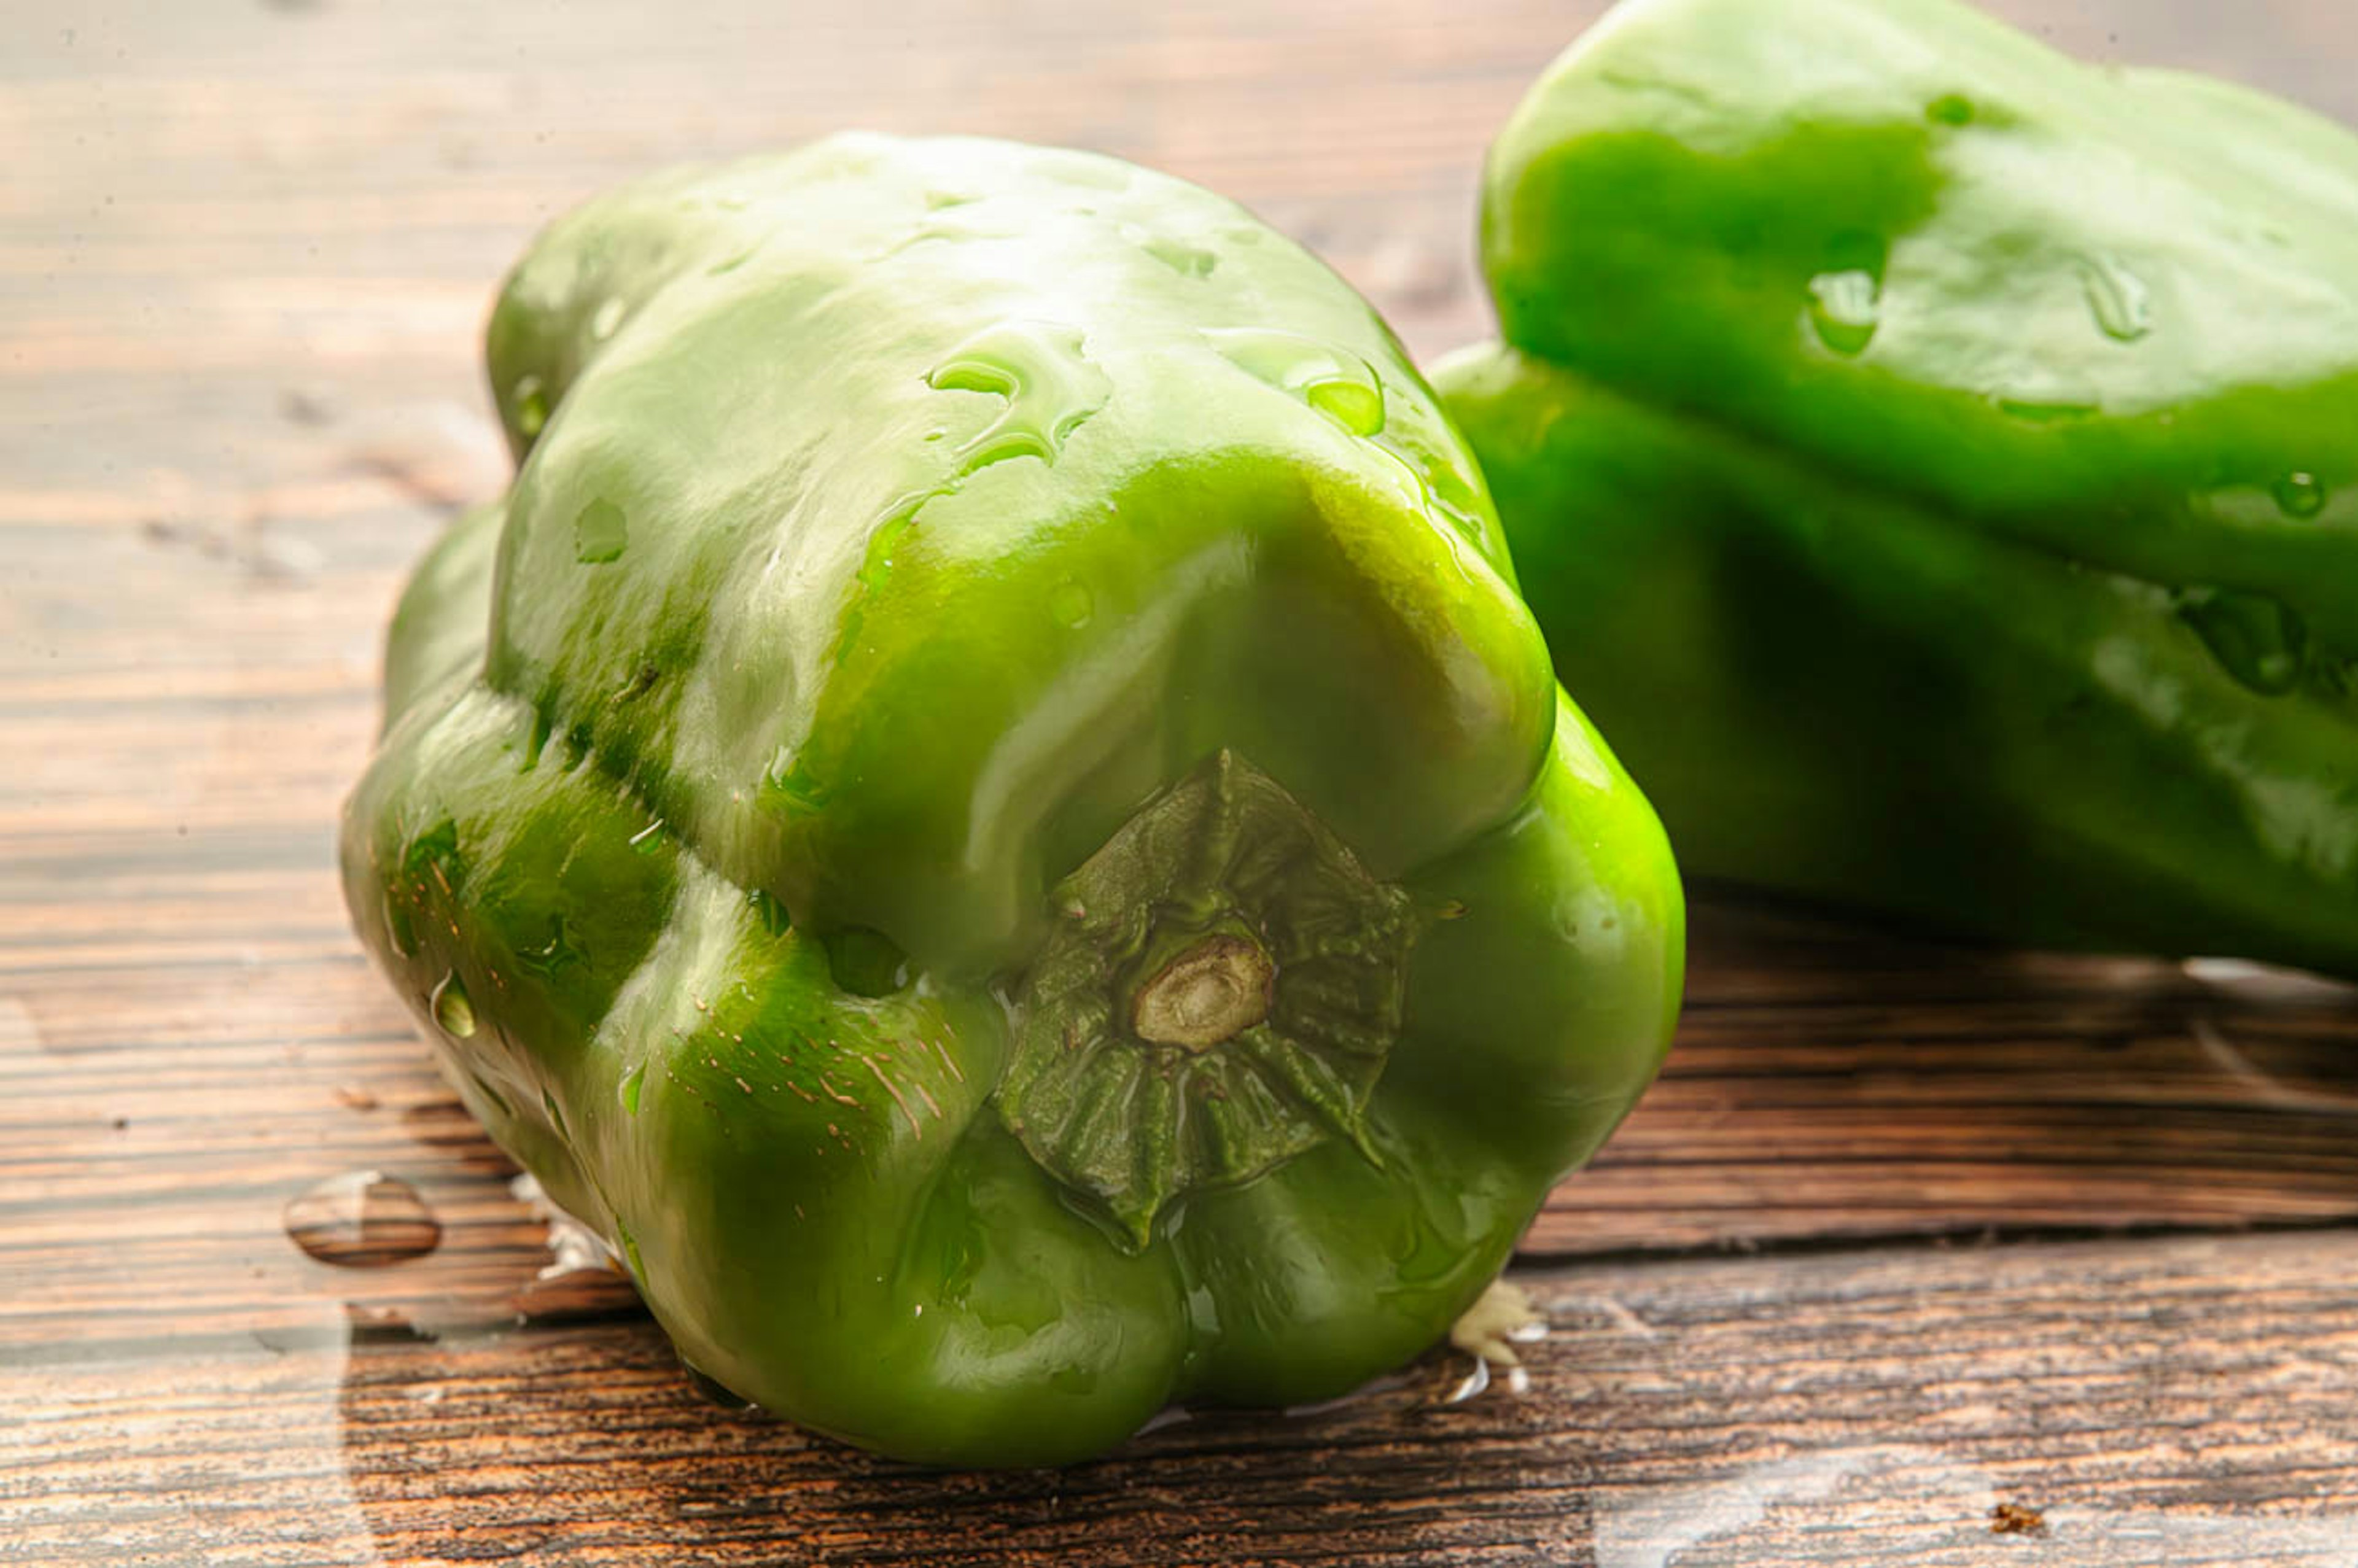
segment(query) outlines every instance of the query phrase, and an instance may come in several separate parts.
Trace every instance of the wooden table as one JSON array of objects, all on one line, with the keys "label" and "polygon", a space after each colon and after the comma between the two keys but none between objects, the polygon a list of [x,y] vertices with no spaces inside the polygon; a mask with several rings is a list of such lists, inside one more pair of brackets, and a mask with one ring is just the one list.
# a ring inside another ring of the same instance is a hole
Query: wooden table
[{"label": "wooden table", "polygon": [[[781,144],[842,124],[995,132],[1107,148],[1223,188],[1329,254],[1429,354],[1483,329],[1468,254],[1475,159],[1519,91],[1593,7],[1509,0],[840,5],[327,0],[47,7],[16,4],[0,67],[0,1563],[406,1563],[1362,1562],[1596,1564],[2353,1563],[2358,1557],[2358,1010],[2342,989],[2215,968],[1965,952],[1882,938],[1705,894],[1697,908],[1690,1011],[1668,1076],[1599,1162],[1555,1195],[1518,1269],[1552,1322],[1526,1392],[1446,1401],[1469,1368],[1444,1351],[1344,1406],[1282,1416],[1195,1415],[1064,1474],[925,1475],[701,1403],[623,1284],[599,1271],[559,1273],[503,1160],[453,1102],[347,930],[330,864],[336,807],[369,745],[378,638],[399,574],[456,508],[502,482],[475,346],[492,284],[539,222],[593,188],[664,161]],[[2338,0],[2229,8],[2194,0],[2001,4],[2077,51],[2211,65],[2358,118],[2358,46]],[[289,1244],[283,1211],[315,1183],[369,1169],[409,1184],[440,1227],[430,1252],[380,1269],[330,1267]]]}]

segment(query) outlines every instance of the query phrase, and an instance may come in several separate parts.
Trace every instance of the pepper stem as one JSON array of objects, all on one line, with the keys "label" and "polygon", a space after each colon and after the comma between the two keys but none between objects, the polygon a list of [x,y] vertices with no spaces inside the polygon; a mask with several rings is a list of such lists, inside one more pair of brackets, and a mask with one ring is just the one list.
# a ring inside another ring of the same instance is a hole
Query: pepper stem
[{"label": "pepper stem", "polygon": [[1176,956],[1136,990],[1132,1007],[1132,1031],[1143,1042],[1199,1051],[1215,1046],[1268,1018],[1273,996],[1277,968],[1259,943],[1238,936],[1213,934]]},{"label": "pepper stem", "polygon": [[1420,931],[1407,891],[1371,877],[1345,846],[1277,782],[1232,752],[1221,751],[1153,797],[1051,892],[1052,925],[1011,1000],[1013,1039],[995,1095],[1001,1119],[1043,1170],[1113,1222],[1114,1244],[1133,1253],[1152,1245],[1159,1215],[1188,1192],[1248,1182],[1334,1137],[1376,1162],[1366,1122],[1369,1099],[1401,1023],[1407,960]]}]

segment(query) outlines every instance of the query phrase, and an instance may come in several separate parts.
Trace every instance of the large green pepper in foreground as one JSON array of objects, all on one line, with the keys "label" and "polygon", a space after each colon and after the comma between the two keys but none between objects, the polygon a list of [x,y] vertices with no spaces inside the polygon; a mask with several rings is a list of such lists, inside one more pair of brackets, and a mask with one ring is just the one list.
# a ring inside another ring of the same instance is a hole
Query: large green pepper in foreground
[{"label": "large green pepper in foreground", "polygon": [[1334,1395],[1424,1348],[1485,1287],[1552,1182],[1593,1151],[1654,1072],[1674,1014],[1682,959],[1679,887],[1652,814],[1554,683],[1476,472],[1379,319],[1327,270],[1228,201],[1109,159],[985,142],[836,137],[794,154],[639,183],[560,220],[520,265],[492,320],[490,374],[521,466],[505,501],[460,522],[416,575],[395,618],[383,749],[348,806],[343,865],[358,929],[435,1038],[468,1104],[564,1205],[607,1235],[688,1362],[767,1408],[890,1454],[960,1464],[1052,1463],[1105,1450],[1172,1400],[1278,1404]]},{"label": "large green pepper in foreground", "polygon": [[2358,142],[2297,109],[2223,83],[2155,72],[2092,70],[1945,0],[1636,0],[1562,58],[1510,120],[1487,168],[1483,255],[1508,344],[1460,355],[1435,377],[1490,479],[1523,581],[1567,684],[1657,803],[1689,871],[1855,902],[2015,941],[2253,956],[2358,974]]}]

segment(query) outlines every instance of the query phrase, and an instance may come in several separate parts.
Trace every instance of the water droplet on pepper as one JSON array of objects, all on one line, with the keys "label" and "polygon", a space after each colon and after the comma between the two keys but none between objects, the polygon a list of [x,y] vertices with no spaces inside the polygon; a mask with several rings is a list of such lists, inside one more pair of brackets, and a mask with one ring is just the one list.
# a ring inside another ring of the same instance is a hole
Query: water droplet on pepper
[{"label": "water droplet on pepper", "polygon": [[1050,591],[1047,602],[1050,614],[1057,623],[1069,629],[1077,629],[1087,624],[1093,616],[1094,603],[1088,589],[1077,581],[1067,579]]},{"label": "water droplet on pepper", "polygon": [[791,919],[785,904],[766,889],[756,889],[748,893],[748,902],[753,909],[764,931],[773,937],[784,935],[791,927]]},{"label": "water droplet on pepper", "polygon": [[1874,274],[1861,267],[1815,275],[1807,285],[1811,296],[1810,319],[1816,335],[1828,350],[1846,357],[1861,353],[1868,347],[1879,326],[1880,285]]},{"label": "water droplet on pepper", "polygon": [[1211,329],[1204,334],[1225,358],[1261,382],[1294,395],[1357,437],[1372,437],[1383,432],[1386,421],[1386,404],[1380,383],[1366,361],[1351,351],[1297,334],[1263,329]]},{"label": "water droplet on pepper", "polygon": [[460,1039],[471,1038],[477,1031],[477,1019],[470,998],[457,976],[453,974],[445,978],[435,989],[429,1000],[430,1009],[438,1025],[448,1034]]},{"label": "water droplet on pepper", "polygon": [[1073,432],[1102,407],[1112,394],[1111,381],[1087,356],[1080,330],[1052,323],[1009,321],[992,326],[967,340],[927,375],[927,384],[937,390],[996,394],[1008,401],[997,418],[958,449],[965,474],[1010,458],[1032,456],[1052,464]]},{"label": "water droplet on pepper", "polygon": [[2115,258],[2098,256],[2087,258],[2082,266],[2083,289],[2090,310],[2103,334],[2117,342],[2129,343],[2141,340],[2151,331],[2151,293],[2147,285]]},{"label": "water droplet on pepper", "polygon": [[2313,518],[2322,511],[2328,499],[2327,488],[2312,474],[2304,470],[2286,474],[2273,488],[2273,495],[2280,510],[2288,515],[2299,519]]},{"label": "water droplet on pepper", "polygon": [[1217,267],[1218,258],[1215,253],[1168,235],[1158,234],[1135,224],[1123,223],[1120,231],[1123,238],[1154,260],[1184,277],[1199,279],[1210,276]]},{"label": "water droplet on pepper", "polygon": [[545,426],[548,413],[542,379],[536,374],[526,374],[517,380],[511,392],[511,403],[516,429],[528,441],[536,438]]},{"label": "water droplet on pepper", "polygon": [[622,557],[628,543],[628,521],[621,507],[603,498],[591,502],[575,519],[576,559],[582,564],[604,564]]}]

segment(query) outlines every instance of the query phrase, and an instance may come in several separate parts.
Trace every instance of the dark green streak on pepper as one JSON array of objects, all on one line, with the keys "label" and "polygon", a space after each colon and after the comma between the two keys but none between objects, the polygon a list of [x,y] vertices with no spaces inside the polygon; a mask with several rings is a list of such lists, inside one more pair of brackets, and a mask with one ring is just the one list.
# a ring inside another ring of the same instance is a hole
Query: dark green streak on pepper
[{"label": "dark green streak on pepper", "polygon": [[490,331],[492,385],[520,460],[514,488],[438,545],[406,594],[388,654],[388,732],[348,810],[344,862],[354,922],[452,1065],[469,1105],[561,1202],[611,1238],[687,1361],[763,1407],[894,1454],[959,1464],[1049,1463],[1103,1451],[1174,1398],[1287,1403],[1338,1393],[1431,1343],[1495,1272],[1552,1180],[1593,1151],[1654,1071],[1676,1008],[1682,924],[1676,876],[1648,807],[1556,690],[1477,474],[1382,322],[1328,271],[1225,200],[1113,160],[990,143],[838,137],[784,157],[659,178],[607,196],[555,224],[510,279]]},{"label": "dark green streak on pepper", "polygon": [[2358,143],[2332,125],[2255,92],[2166,72],[2092,70],[1948,0],[1636,0],[1557,62],[1501,133],[1486,178],[1484,260],[1509,348],[1471,351],[1438,377],[1496,490],[1525,588],[1572,693],[1598,719],[1662,811],[1688,870],[1870,905],[2012,941],[2245,955],[2358,973],[2358,733],[2346,674],[2358,640]]}]

